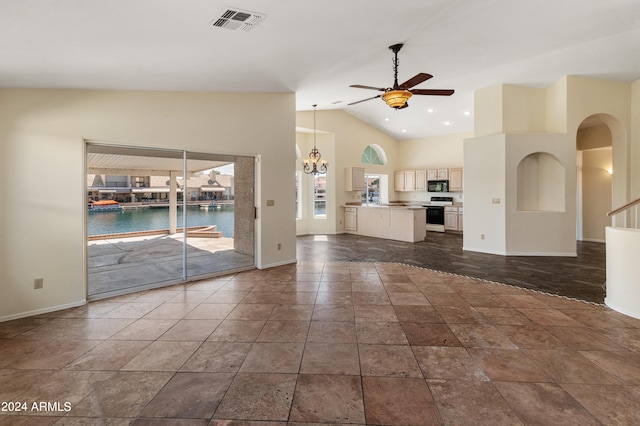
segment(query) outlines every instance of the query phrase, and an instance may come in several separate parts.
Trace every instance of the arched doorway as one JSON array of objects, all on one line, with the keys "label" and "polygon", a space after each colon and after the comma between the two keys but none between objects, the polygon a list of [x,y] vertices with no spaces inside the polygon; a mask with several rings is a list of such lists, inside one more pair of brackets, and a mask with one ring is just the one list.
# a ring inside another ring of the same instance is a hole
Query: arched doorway
[{"label": "arched doorway", "polygon": [[578,178],[577,183],[577,239],[584,241],[605,242],[605,228],[611,225],[611,219],[605,214],[611,210],[615,199],[613,181],[615,171],[620,179],[626,175],[626,163],[615,160],[614,150],[624,150],[626,146],[626,134],[623,124],[616,118],[607,114],[594,114],[584,119],[577,130],[576,141]]}]

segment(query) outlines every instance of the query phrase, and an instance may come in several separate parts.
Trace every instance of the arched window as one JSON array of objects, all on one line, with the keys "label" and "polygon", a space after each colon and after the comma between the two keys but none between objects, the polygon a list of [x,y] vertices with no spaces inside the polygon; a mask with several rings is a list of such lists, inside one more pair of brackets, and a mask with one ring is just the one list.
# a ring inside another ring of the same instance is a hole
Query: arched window
[{"label": "arched window", "polygon": [[386,156],[382,148],[377,145],[372,144],[367,146],[364,151],[361,158],[361,163],[366,164],[370,164],[383,165],[387,162]]}]

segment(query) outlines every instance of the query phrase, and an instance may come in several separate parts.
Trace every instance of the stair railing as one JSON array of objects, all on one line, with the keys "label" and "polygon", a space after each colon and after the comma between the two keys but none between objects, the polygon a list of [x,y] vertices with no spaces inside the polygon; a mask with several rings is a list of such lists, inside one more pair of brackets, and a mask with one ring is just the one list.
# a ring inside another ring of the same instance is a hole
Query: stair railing
[{"label": "stair railing", "polygon": [[[609,217],[613,216],[613,221],[612,226],[617,227],[630,228],[634,228],[638,229],[640,225],[638,218],[638,206],[640,203],[640,198],[639,198],[607,213]],[[623,215],[617,216],[621,213],[628,213]],[[633,208],[634,209],[629,212],[626,211]],[[627,226],[627,219],[630,222]],[[618,222],[622,222],[619,226]]]}]

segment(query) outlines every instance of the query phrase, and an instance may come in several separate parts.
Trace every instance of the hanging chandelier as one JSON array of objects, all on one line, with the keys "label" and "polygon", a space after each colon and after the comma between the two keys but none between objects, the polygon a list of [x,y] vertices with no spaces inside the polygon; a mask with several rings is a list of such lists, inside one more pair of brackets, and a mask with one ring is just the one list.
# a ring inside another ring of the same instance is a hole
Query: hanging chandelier
[{"label": "hanging chandelier", "polygon": [[303,160],[303,169],[306,174],[323,174],[327,172],[328,164],[325,160],[321,160],[321,155],[316,146],[316,111],[317,103],[313,105],[314,111],[314,121],[313,132],[314,144],[313,148],[309,154],[309,158]]}]

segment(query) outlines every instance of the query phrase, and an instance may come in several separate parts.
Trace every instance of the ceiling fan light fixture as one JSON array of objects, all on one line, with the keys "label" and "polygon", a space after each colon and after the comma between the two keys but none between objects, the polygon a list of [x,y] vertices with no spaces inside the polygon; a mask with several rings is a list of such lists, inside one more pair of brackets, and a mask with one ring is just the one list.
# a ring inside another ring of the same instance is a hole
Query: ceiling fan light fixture
[{"label": "ceiling fan light fixture", "polygon": [[409,90],[391,90],[386,92],[382,96],[382,98],[386,104],[392,108],[399,109],[405,107],[409,98],[411,98],[412,94]]}]

